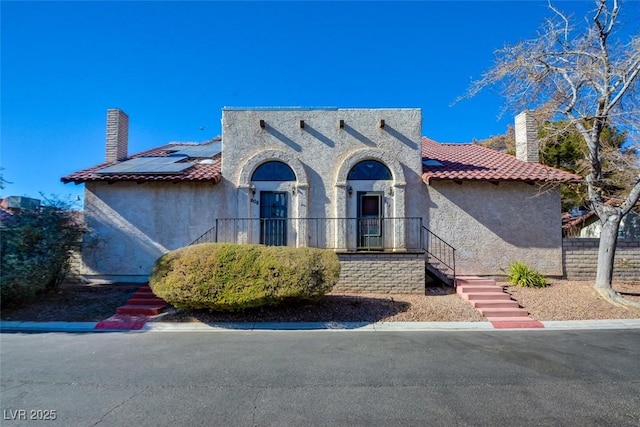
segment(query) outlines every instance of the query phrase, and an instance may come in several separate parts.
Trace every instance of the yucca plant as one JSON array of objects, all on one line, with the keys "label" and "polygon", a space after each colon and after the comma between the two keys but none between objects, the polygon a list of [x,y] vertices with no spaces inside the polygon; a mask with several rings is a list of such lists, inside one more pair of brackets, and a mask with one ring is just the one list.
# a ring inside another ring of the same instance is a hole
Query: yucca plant
[{"label": "yucca plant", "polygon": [[542,274],[522,261],[514,261],[509,266],[508,282],[514,285],[524,287],[545,287],[549,285],[546,279]]}]

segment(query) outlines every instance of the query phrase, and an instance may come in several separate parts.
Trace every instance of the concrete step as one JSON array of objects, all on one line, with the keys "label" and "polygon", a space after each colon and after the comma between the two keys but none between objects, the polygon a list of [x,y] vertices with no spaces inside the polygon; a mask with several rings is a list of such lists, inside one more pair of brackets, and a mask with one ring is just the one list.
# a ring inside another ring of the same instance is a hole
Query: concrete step
[{"label": "concrete step", "polygon": [[516,308],[516,309],[520,308],[519,304],[515,301],[511,300],[481,300],[479,301],[472,301],[473,306],[478,309],[491,308]]},{"label": "concrete step", "polygon": [[495,287],[496,283],[495,280],[491,279],[480,279],[460,278],[456,278],[456,279],[458,286],[463,285],[494,285]]},{"label": "concrete step", "polygon": [[157,296],[150,291],[137,291],[133,294],[132,298],[152,298]]},{"label": "concrete step", "polygon": [[521,308],[476,308],[483,316],[487,318],[508,317],[528,317],[527,311]]},{"label": "concrete step", "polygon": [[165,306],[168,304],[163,300],[162,299],[155,297],[157,298],[134,298],[130,299],[127,301],[127,305],[161,305]]},{"label": "concrete step", "polygon": [[123,315],[121,314],[132,315],[156,315],[160,313],[164,306],[154,305],[125,305],[116,309],[116,314]]},{"label": "concrete step", "polygon": [[470,301],[493,300],[511,300],[510,295],[501,291],[501,292],[492,293],[488,292],[480,293],[467,293],[461,294],[462,297]]},{"label": "concrete step", "polygon": [[[506,299],[501,295],[505,295],[504,293],[494,292],[486,292],[482,293],[459,293],[458,295],[462,298],[469,301],[489,300],[493,300]],[[509,298],[505,298],[508,300]]]},{"label": "concrete step", "polygon": [[504,289],[500,286],[492,285],[457,285],[456,292],[460,294],[463,293],[483,293],[487,292],[502,293]]},{"label": "concrete step", "polygon": [[515,316],[499,316],[495,317],[489,316],[490,317],[486,317],[488,321],[493,322],[516,322],[537,321],[529,317]]},{"label": "concrete step", "polygon": [[521,318],[514,320],[507,320],[501,319],[490,321],[494,328],[499,329],[533,329],[544,328],[544,325],[540,321],[534,320],[527,318]]}]

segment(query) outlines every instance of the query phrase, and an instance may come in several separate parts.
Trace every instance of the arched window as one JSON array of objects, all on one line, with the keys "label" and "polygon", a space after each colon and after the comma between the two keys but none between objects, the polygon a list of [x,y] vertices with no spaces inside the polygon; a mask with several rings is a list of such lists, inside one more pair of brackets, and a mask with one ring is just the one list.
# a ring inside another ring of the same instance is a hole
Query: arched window
[{"label": "arched window", "polygon": [[391,180],[392,176],[390,171],[386,165],[376,160],[365,160],[356,164],[349,172],[347,178],[349,180]]},{"label": "arched window", "polygon": [[269,161],[259,166],[253,173],[251,180],[254,181],[295,181],[296,177],[292,169],[287,165],[279,161]]}]

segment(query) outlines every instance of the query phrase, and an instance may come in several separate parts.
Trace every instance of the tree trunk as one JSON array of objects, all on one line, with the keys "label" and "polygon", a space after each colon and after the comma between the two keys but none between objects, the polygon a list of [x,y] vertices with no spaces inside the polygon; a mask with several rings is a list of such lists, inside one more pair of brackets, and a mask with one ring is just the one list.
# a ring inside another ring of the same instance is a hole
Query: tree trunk
[{"label": "tree trunk", "polygon": [[617,212],[609,212],[606,217],[601,230],[599,246],[596,278],[594,287],[598,290],[605,289],[612,290],[613,271],[614,265],[614,260],[619,228],[621,220],[621,215]]},{"label": "tree trunk", "polygon": [[613,304],[625,307],[640,307],[639,303],[624,298],[614,290],[612,285],[613,277],[615,252],[620,224],[623,217],[622,213],[616,209],[607,208],[604,208],[607,212],[602,228],[600,237],[596,278],[594,285],[595,291],[609,302]]}]

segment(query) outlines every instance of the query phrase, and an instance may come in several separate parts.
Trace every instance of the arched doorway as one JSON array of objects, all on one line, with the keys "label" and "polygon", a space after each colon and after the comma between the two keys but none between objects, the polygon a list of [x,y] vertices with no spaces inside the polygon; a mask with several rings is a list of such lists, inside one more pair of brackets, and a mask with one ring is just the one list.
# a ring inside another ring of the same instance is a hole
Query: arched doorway
[{"label": "arched doorway", "polygon": [[[347,218],[348,222],[339,222],[335,229],[335,238],[336,246],[350,251],[376,247],[386,250],[405,250],[405,200],[404,196],[406,183],[403,169],[397,158],[387,151],[373,148],[364,148],[352,152],[342,159],[336,171],[335,186],[335,206],[336,218]],[[382,229],[376,230],[368,226],[359,231],[357,226],[358,222],[364,225],[374,226],[379,223]],[[365,221],[371,218],[376,220]]]},{"label": "arched doorway", "polygon": [[271,246],[286,246],[288,241],[288,221],[290,208],[289,191],[281,191],[279,183],[296,180],[295,173],[288,165],[280,161],[267,161],[256,168],[251,177],[251,188],[256,189],[259,208],[259,243]]},{"label": "arched doorway", "polygon": [[[384,191],[376,190],[374,183],[378,181],[392,181],[392,175],[388,167],[378,160],[369,159],[361,161],[352,167],[347,176],[347,182],[352,193],[354,185],[358,188],[355,192],[356,202],[356,218],[357,250],[382,250],[384,246],[384,216],[385,200]],[[356,186],[356,181],[368,181],[367,186]]]}]

